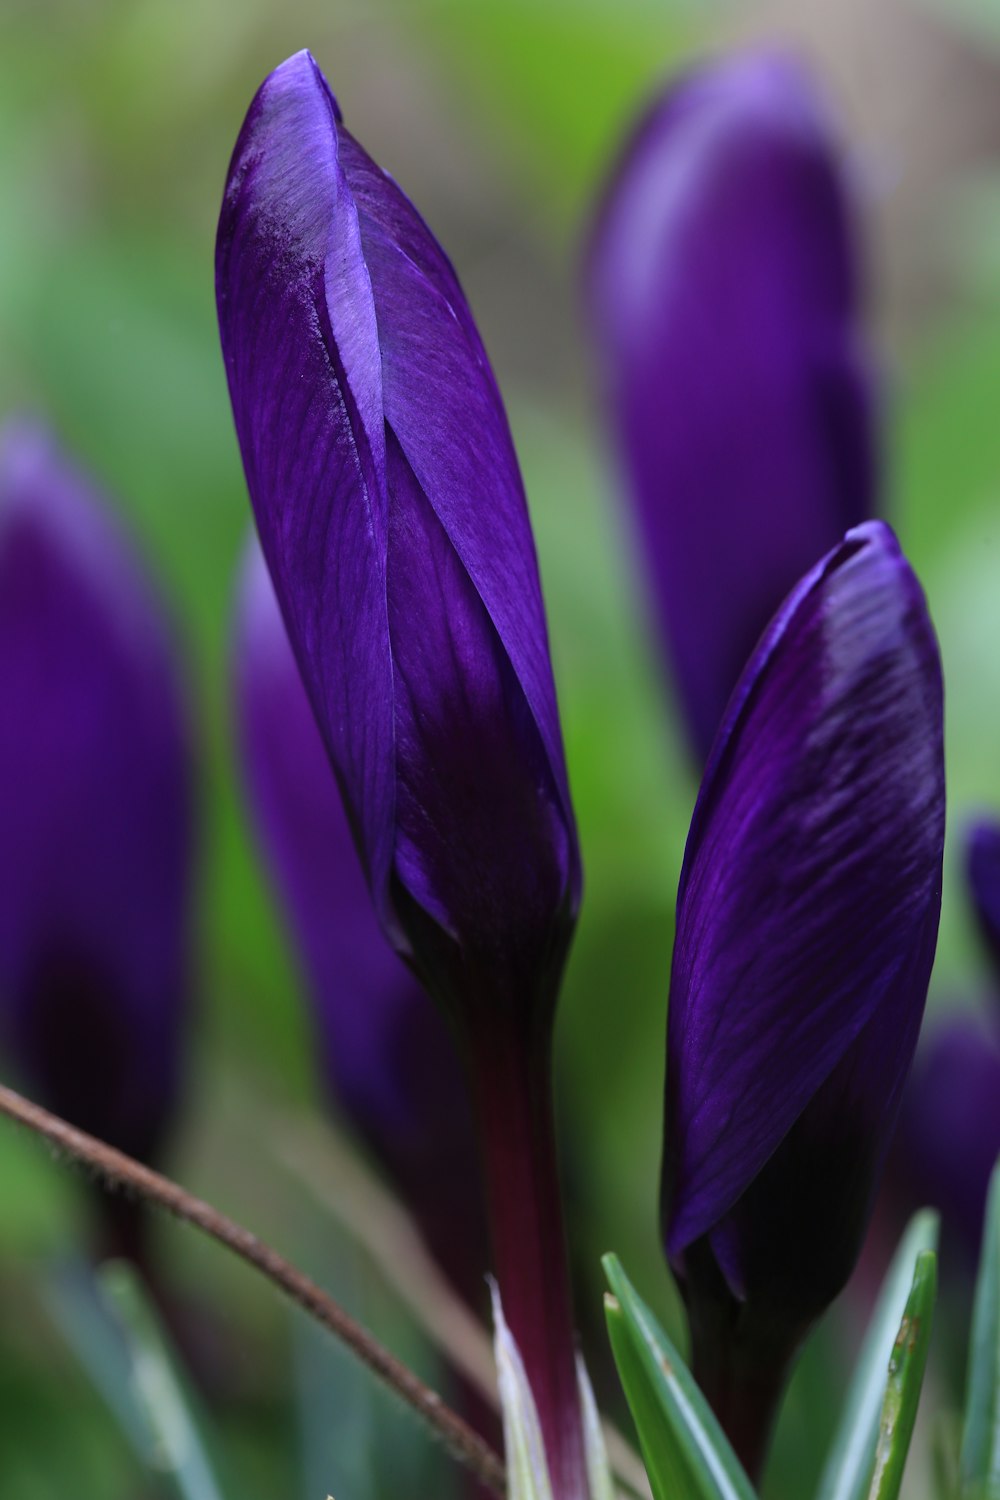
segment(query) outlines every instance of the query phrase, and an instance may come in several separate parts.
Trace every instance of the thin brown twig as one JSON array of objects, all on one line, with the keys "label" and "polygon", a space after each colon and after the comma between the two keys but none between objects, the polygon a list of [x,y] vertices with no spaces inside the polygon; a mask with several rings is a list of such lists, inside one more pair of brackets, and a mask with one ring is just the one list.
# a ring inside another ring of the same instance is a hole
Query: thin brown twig
[{"label": "thin brown twig", "polygon": [[[496,1371],[489,1334],[440,1271],[407,1209],[378,1181],[349,1140],[331,1125],[293,1122],[277,1116],[267,1119],[261,1135],[282,1166],[330,1212],[364,1248],[422,1328],[456,1368],[494,1409],[499,1410]],[[620,1481],[635,1495],[647,1500],[651,1493],[644,1465],[619,1429],[606,1419],[602,1423],[609,1460]]]},{"label": "thin brown twig", "polygon": [[416,1412],[455,1458],[471,1470],[494,1494],[503,1497],[506,1492],[505,1470],[501,1458],[460,1416],[444,1404],[443,1399],[400,1362],[316,1284],[255,1235],[164,1176],[62,1120],[8,1088],[0,1084],[0,1113],[22,1124],[92,1170],[110,1186],[132,1192],[198,1228],[254,1267],[293,1301],[346,1345],[369,1370]]}]

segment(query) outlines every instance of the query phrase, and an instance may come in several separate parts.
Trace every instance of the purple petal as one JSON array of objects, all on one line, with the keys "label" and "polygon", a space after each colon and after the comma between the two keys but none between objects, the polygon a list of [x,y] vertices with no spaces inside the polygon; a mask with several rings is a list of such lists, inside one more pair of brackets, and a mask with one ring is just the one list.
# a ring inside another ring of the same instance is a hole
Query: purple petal
[{"label": "purple petal", "polygon": [[851,526],[871,515],[875,478],[869,370],[858,327],[858,291],[852,225],[831,129],[804,73],[788,57],[752,54],[703,68],[660,97],[641,122],[612,175],[596,225],[588,271],[588,298],[607,402],[637,520],[664,649],[671,661],[694,748],[704,762],[731,691],[764,626],[792,586]]},{"label": "purple petal", "polygon": [[[576,857],[550,764],[510,660],[472,582],[435,513],[396,455],[393,443],[390,463],[401,463],[394,496],[389,550],[390,624],[394,642],[396,738],[398,772],[396,870],[405,888],[476,960],[481,972],[513,976],[526,994],[549,963],[550,921],[537,915],[555,913],[565,902],[566,873]],[[514,954],[505,952],[509,928],[521,937]]]},{"label": "purple petal", "polygon": [[192,844],[191,753],[172,647],[154,592],[100,496],[37,428],[17,423],[0,434],[0,673],[8,700],[0,737],[0,993],[4,997],[2,1025],[10,1056],[45,1102],[74,1122],[137,1155],[148,1155],[159,1141],[176,1093],[184,998]]},{"label": "purple petal", "polygon": [[450,264],[411,204],[344,129],[328,86],[309,54],[301,52],[269,75],[252,105],[233,156],[219,230],[217,280],[221,334],[237,428],[261,540],[305,685],[344,793],[383,925],[425,971],[441,969],[440,949],[489,960],[502,949],[507,967],[520,974],[541,948],[564,948],[578,899],[579,867],[535,555],[520,476],[500,397],[478,334]]},{"label": "purple petal", "polygon": [[993,964],[995,980],[1000,984],[1000,824],[994,819],[982,818],[975,823],[968,835],[966,847],[966,869],[969,891],[979,930]]},{"label": "purple petal", "polygon": [[[692,822],[680,885],[668,1028],[665,1219],[668,1253],[676,1262],[697,1239],[710,1233],[734,1291],[751,1274],[760,1246],[722,1221],[745,1212],[755,1190],[771,1201],[840,1160],[847,1202],[831,1181],[815,1208],[832,1234],[841,1217],[863,1220],[915,1044],[936,940],[944,821],[941,676],[937,647],[919,585],[887,526],[872,522],[854,530],[797,586],[772,623],[738,684],[711,754]],[[774,1240],[773,1228],[760,1216],[757,1235]],[[801,1232],[818,1235],[817,1223],[805,1213]]]},{"label": "purple petal", "polygon": [[428,1239],[457,1284],[478,1301],[488,1257],[471,1110],[455,1047],[440,1013],[390,947],[377,922],[328,757],[293,656],[264,560],[256,544],[247,557],[240,597],[235,659],[240,741],[252,806],[267,857],[304,960],[317,1023],[323,1073],[332,1093],[409,1201]]}]

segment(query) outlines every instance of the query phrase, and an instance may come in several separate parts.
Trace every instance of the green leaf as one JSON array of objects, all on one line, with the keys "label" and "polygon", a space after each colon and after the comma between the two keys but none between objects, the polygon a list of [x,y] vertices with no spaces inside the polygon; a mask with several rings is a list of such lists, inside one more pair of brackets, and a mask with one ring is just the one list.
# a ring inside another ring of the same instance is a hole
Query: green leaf
[{"label": "green leaf", "polygon": [[501,1404],[508,1483],[508,1500],[553,1500],[539,1418],[530,1386],[518,1348],[503,1315],[499,1292],[493,1283],[494,1339],[498,1386]]},{"label": "green leaf", "polygon": [[960,1468],[962,1500],[997,1500],[1000,1495],[1000,1169],[994,1168],[987,1205],[983,1243],[973,1311],[966,1403],[961,1447]]},{"label": "green leaf", "polygon": [[886,1382],[886,1374],[912,1282],[918,1254],[937,1247],[939,1216],[926,1210],[914,1216],[903,1235],[885,1279],[857,1361],[839,1427],[820,1480],[816,1500],[865,1500],[873,1468]]},{"label": "green leaf", "polygon": [[162,1472],[172,1483],[179,1500],[222,1500],[222,1494],[215,1480],[153,1308],[136,1272],[126,1262],[110,1262],[97,1270],[97,1280],[110,1312],[120,1324],[128,1352],[131,1390],[145,1420],[152,1445],[152,1466]]},{"label": "green leaf", "polygon": [[605,1299],[608,1328],[615,1360],[637,1431],[655,1500],[753,1500],[754,1490],[690,1372],[648,1308],[632,1287],[616,1256],[607,1255],[602,1262],[614,1296]]},{"label": "green leaf", "polygon": [[936,1291],[936,1253],[930,1249],[918,1254],[910,1293],[891,1355],[879,1429],[869,1500],[895,1500],[899,1493],[917,1411],[929,1346]]}]

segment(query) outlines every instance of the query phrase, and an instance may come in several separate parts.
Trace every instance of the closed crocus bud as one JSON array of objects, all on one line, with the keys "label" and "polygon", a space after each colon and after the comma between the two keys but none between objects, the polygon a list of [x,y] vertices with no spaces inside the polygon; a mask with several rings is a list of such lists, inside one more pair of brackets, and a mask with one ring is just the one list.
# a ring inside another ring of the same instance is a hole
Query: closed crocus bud
[{"label": "closed crocus bud", "polygon": [[221,338],[235,420],[258,531],[293,650],[336,775],[382,929],[450,1016],[468,1063],[486,1162],[495,1263],[506,1314],[533,1383],[558,1500],[583,1492],[583,1462],[563,1238],[554,1163],[549,1053],[556,992],[576,915],[580,875],[535,553],[519,471],[498,388],[454,270],[410,201],[346,131],[330,88],[310,55],[302,51],[268,76],[251,105],[231,162],[219,228],[216,269]]},{"label": "closed crocus bud", "polygon": [[830,124],[803,70],[781,54],[735,56],[692,73],[656,100],[636,129],[612,173],[593,232],[586,291],[606,403],[636,521],[657,621],[698,761],[704,763],[731,691],[762,630],[794,583],[852,526],[872,514],[875,473],[869,372],[860,334],[858,276],[850,208]]},{"label": "closed crocus bud", "polygon": [[992,961],[995,979],[1000,983],[1000,824],[994,819],[981,818],[972,827],[968,834],[966,846],[966,871],[970,898],[980,934]]},{"label": "closed crocus bud", "polygon": [[457,1054],[441,1014],[388,943],[377,922],[328,757],[291,650],[263,556],[255,543],[246,558],[239,599],[235,656],[238,726],[249,794],[261,840],[304,961],[317,1027],[321,1068],[333,1098],[380,1160],[412,1209],[434,1253],[466,1298],[479,1303],[485,1293],[484,1272],[489,1260],[470,1105]]},{"label": "closed crocus bud", "polygon": [[[147,579],[103,500],[40,428],[17,422],[0,434],[0,674],[7,706],[0,723],[0,1024],[5,1055],[40,1100],[69,1120],[131,1154],[148,1159],[157,1155],[177,1097],[188,941],[188,903],[192,850],[192,768],[187,723],[168,629]],[[109,1216],[122,1200],[108,1199]]]},{"label": "closed crocus bud", "polygon": [[795,588],[770,624],[738,684],[712,750],[694,813],[680,883],[669,1007],[662,1209],[665,1246],[689,1309],[695,1372],[751,1472],[758,1470],[788,1363],[805,1330],[843,1287],[858,1256],[920,1026],[938,927],[944,821],[941,672],[938,651],[920,586],[886,525],[869,523],[853,530]]}]

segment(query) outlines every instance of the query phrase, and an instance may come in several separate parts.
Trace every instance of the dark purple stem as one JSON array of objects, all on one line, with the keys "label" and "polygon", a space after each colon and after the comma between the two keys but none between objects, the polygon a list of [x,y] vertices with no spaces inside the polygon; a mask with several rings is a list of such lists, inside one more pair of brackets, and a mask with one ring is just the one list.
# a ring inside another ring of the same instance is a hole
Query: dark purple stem
[{"label": "dark purple stem", "polygon": [[495,1267],[505,1317],[520,1351],[537,1406],[555,1500],[587,1500],[587,1488],[568,1265],[559,1186],[552,1100],[551,1047],[549,1036],[526,1045],[521,1037],[494,1033],[473,1055],[473,1085],[479,1116]]},{"label": "dark purple stem", "polygon": [[760,1370],[756,1375],[749,1371],[738,1372],[717,1365],[709,1368],[695,1358],[694,1374],[748,1476],[756,1487],[759,1483],[784,1382],[771,1371]]},{"label": "dark purple stem", "polygon": [[790,1369],[801,1340],[801,1330],[778,1332],[776,1328],[749,1328],[738,1320],[723,1329],[714,1319],[707,1324],[691,1316],[692,1368],[696,1381],[713,1410],[753,1485],[758,1488]]}]

